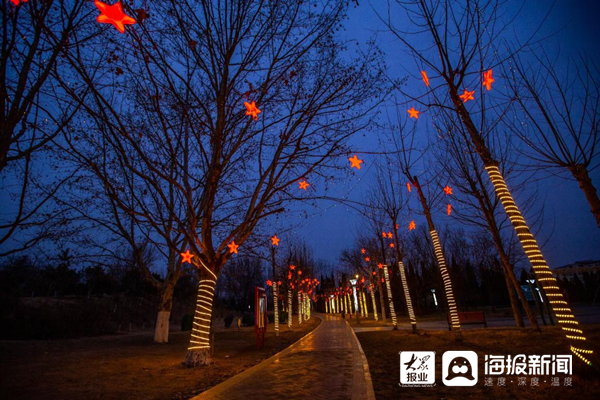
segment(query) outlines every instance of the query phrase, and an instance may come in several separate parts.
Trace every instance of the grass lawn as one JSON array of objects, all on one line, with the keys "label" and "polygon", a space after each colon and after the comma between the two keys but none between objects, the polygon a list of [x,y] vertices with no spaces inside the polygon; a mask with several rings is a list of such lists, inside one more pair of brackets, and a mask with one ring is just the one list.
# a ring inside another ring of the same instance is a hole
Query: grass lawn
[{"label": "grass lawn", "polygon": [[[546,399],[554,398],[571,399],[596,399],[600,398],[600,374],[594,369],[585,365],[573,355],[573,366],[572,387],[566,387],[563,383],[565,375],[561,375],[559,388],[550,386],[550,376],[540,376],[539,387],[532,387],[528,376],[527,386],[518,386],[518,378],[505,375],[507,387],[498,387],[498,378],[494,379],[494,387],[484,387],[484,355],[549,354],[571,354],[565,338],[559,327],[550,327],[540,333],[512,328],[497,328],[464,330],[462,343],[455,342],[453,334],[447,331],[421,331],[419,335],[413,335],[407,330],[356,333],[368,359],[376,397],[380,399],[415,398],[492,398],[507,399],[511,398]],[[428,387],[404,388],[399,386],[399,351],[436,351],[436,387]],[[475,387],[446,387],[442,382],[441,374],[442,354],[448,350],[473,350],[479,355],[479,380]],[[600,351],[600,325],[582,325],[589,343],[594,349],[597,355]]]},{"label": "grass lawn", "polygon": [[66,340],[42,341],[0,341],[0,398],[7,399],[187,399],[258,363],[288,346],[318,326],[320,320],[314,317],[309,321],[299,326],[294,324],[292,331],[283,324],[279,338],[275,336],[270,323],[264,350],[256,351],[256,338],[253,327],[243,328],[217,329],[215,335],[215,352],[211,366],[187,369],[181,365],[188,345],[190,332],[171,332],[169,344],[153,344],[151,332]]}]

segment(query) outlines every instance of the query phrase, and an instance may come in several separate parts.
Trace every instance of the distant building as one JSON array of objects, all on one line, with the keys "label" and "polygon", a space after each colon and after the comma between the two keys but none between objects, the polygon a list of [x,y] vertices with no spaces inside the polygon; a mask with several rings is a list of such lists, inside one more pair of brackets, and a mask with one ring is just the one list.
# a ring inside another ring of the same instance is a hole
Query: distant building
[{"label": "distant building", "polygon": [[556,268],[552,269],[553,273],[558,277],[569,280],[569,281],[573,281],[575,274],[577,274],[579,279],[583,281],[583,273],[588,272],[586,273],[594,274],[600,271],[600,260],[588,260],[584,261],[580,261],[570,264]]}]

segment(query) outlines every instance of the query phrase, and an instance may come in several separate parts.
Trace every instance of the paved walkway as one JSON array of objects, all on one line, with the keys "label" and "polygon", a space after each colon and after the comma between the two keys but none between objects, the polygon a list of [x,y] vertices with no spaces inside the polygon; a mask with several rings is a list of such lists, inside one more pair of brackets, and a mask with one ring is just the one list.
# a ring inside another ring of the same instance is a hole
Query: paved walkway
[{"label": "paved walkway", "polygon": [[192,400],[211,399],[269,399],[273,398],[292,399],[375,399],[367,361],[359,342],[350,326],[339,317],[327,314],[315,314],[323,321],[316,329],[283,351],[193,398]]}]

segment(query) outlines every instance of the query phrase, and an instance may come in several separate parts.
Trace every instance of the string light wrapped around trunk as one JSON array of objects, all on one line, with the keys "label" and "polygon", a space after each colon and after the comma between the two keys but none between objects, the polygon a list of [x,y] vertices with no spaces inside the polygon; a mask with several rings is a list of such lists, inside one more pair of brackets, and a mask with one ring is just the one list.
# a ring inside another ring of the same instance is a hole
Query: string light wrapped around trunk
[{"label": "string light wrapped around trunk", "polygon": [[368,316],[368,311],[366,297],[364,290],[360,292],[362,293],[363,304],[364,314],[365,318],[369,317]]},{"label": "string light wrapped around trunk", "polygon": [[407,308],[411,325],[413,329],[413,332],[416,332],[416,324],[417,324],[415,315],[410,294],[409,289],[407,282],[405,268],[403,262],[399,260],[398,265],[403,289],[405,293],[405,299],[407,303]]},{"label": "string light wrapped around trunk", "polygon": [[302,322],[302,310],[303,306],[302,301],[302,294],[300,291],[298,294],[298,324],[301,324]]},{"label": "string light wrapped around trunk", "polygon": [[209,338],[210,334],[210,329],[212,310],[216,280],[210,279],[201,279],[199,283],[195,312],[192,327],[189,350],[206,350],[210,349],[210,342]]},{"label": "string light wrapped around trunk", "polygon": [[458,311],[454,297],[451,280],[446,264],[439,238],[436,230],[431,230],[430,233],[432,240],[435,254],[443,281],[445,293],[447,299],[452,329],[459,332],[461,328],[458,316]]},{"label": "string light wrapped around trunk", "polygon": [[276,336],[279,336],[279,322],[278,301],[278,285],[276,281],[274,281],[273,284],[273,290],[274,312],[274,327]]},{"label": "string light wrapped around trunk", "polygon": [[571,309],[561,293],[556,280],[546,262],[535,239],[514,200],[498,167],[494,165],[485,167],[496,192],[516,232],[525,253],[531,264],[537,278],[544,290],[551,306],[567,338],[571,343],[570,350],[589,366],[593,365],[586,356],[592,355],[594,351],[580,347],[586,340],[582,330],[578,328],[578,322],[573,314]]},{"label": "string light wrapped around trunk", "polygon": [[375,321],[378,321],[378,316],[377,312],[375,295],[374,286],[373,284],[370,284],[370,291],[373,305],[374,317]]},{"label": "string light wrapped around trunk", "polygon": [[385,281],[387,292],[391,316],[393,325],[394,325],[394,329],[397,329],[397,320],[395,311],[394,306],[391,289],[388,270],[387,265],[383,265],[383,269]]},{"label": "string light wrapped around trunk", "polygon": [[292,326],[292,322],[293,312],[292,305],[293,295],[291,287],[289,290],[288,288],[288,318],[287,323],[289,328],[293,327]]}]

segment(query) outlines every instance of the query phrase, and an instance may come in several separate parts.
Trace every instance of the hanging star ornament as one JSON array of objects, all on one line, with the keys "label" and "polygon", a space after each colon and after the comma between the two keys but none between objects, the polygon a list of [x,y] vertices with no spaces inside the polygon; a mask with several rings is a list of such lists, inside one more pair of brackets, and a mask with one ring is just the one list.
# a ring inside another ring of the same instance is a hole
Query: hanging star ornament
[{"label": "hanging star ornament", "polygon": [[231,243],[227,245],[229,248],[230,254],[238,254],[238,250],[239,245],[236,245],[233,239]]},{"label": "hanging star ornament", "polygon": [[368,262],[370,261],[370,257],[365,257],[365,261]]},{"label": "hanging star ornament", "polygon": [[416,225],[414,221],[414,220],[410,222],[409,225],[409,231],[411,231],[415,229],[416,229]]},{"label": "hanging star ornament", "polygon": [[125,31],[125,25],[133,25],[137,22],[133,18],[127,15],[123,12],[122,5],[120,1],[113,5],[109,5],[100,1],[96,0],[94,3],[101,13],[97,18],[97,22],[101,23],[112,24],[119,32],[124,33]]},{"label": "hanging star ornament", "polygon": [[412,192],[411,186],[409,182],[408,181],[406,185],[407,185],[408,192]]},{"label": "hanging star ornament", "polygon": [[473,94],[476,93],[473,91],[469,92],[469,91],[465,89],[462,95],[458,96],[463,100],[463,103],[465,103],[469,100],[474,100]]},{"label": "hanging star ornament", "polygon": [[[21,0],[11,0],[12,3],[16,6],[20,5],[20,2]],[[22,0],[24,2],[26,2],[29,0]]]},{"label": "hanging star ornament", "polygon": [[279,246],[279,242],[280,240],[275,234],[272,238],[271,236],[272,245],[277,246]]},{"label": "hanging star ornament", "polygon": [[387,234],[387,238],[390,239],[394,238],[393,237],[393,235],[391,231],[390,230]]},{"label": "hanging star ornament", "polygon": [[446,195],[453,195],[453,189],[451,187],[447,186],[443,189]]},{"label": "hanging star ornament", "polygon": [[289,266],[290,270],[295,270],[296,266],[295,265],[291,265]]},{"label": "hanging star ornament", "polygon": [[360,170],[361,169],[361,165],[359,164],[363,163],[363,160],[358,159],[358,158],[355,154],[352,158],[348,158],[348,159],[351,163],[351,168],[356,168]]},{"label": "hanging star ornament", "polygon": [[448,203],[447,208],[447,215],[451,215],[452,208],[450,203],[449,205]]},{"label": "hanging star ornament", "polygon": [[394,248],[394,243],[390,243],[390,248]]},{"label": "hanging star ornament", "polygon": [[194,256],[194,255],[190,253],[189,249],[187,249],[185,253],[180,253],[180,254],[182,258],[182,263],[186,263],[186,262],[191,264],[191,261]]},{"label": "hanging star ornament", "polygon": [[308,182],[306,180],[302,180],[304,181],[299,182],[299,189],[306,190],[309,186]]},{"label": "hanging star ornament", "polygon": [[492,83],[496,81],[492,78],[492,71],[491,69],[483,73],[484,80],[483,78],[483,86],[485,86],[487,90],[487,91],[491,90]]},{"label": "hanging star ornament", "polygon": [[421,75],[424,82],[427,87],[429,87],[430,83],[429,85],[429,79],[425,71],[421,71]]},{"label": "hanging star ornament", "polygon": [[363,247],[363,249],[361,249],[361,253],[364,254],[366,253],[366,251]]},{"label": "hanging star ornament", "polygon": [[419,118],[419,114],[420,112],[414,109],[416,108],[413,107],[410,109],[406,111],[409,113],[409,118],[413,118],[417,119]]},{"label": "hanging star ornament", "polygon": [[245,115],[250,115],[256,122],[258,119],[258,114],[262,111],[256,107],[255,101],[250,102],[252,103],[244,102],[244,104],[247,110]]},{"label": "hanging star ornament", "polygon": [[378,269],[382,269],[383,268],[383,264],[381,263],[380,263],[377,265]]}]

